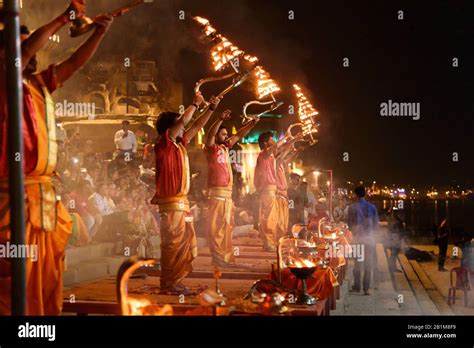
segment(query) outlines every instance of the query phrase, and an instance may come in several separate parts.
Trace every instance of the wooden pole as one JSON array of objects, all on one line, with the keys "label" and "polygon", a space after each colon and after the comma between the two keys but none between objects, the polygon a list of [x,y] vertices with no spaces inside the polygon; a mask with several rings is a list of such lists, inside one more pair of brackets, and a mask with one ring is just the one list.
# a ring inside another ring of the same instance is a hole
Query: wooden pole
[{"label": "wooden pole", "polygon": [[[8,112],[8,179],[9,189],[11,244],[16,247],[25,245],[24,181],[23,172],[23,164],[22,105],[22,74],[19,5],[19,0],[4,0],[5,24],[6,81]],[[26,315],[26,256],[22,257],[12,258],[12,282],[11,287],[12,315]]]}]

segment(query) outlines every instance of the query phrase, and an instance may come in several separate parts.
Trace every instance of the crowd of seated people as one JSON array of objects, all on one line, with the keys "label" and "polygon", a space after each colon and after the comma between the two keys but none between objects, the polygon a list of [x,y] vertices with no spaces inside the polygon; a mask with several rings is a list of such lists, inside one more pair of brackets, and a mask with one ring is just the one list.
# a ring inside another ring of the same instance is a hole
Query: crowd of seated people
[{"label": "crowd of seated people", "polygon": [[[153,236],[159,236],[159,214],[156,206],[149,203],[154,193],[154,179],[153,170],[149,168],[144,168],[144,164],[148,167],[153,161],[144,162],[142,154],[138,152],[130,161],[122,158],[107,158],[107,154],[93,151],[93,144],[91,140],[80,138],[76,132],[59,144],[58,164],[57,168],[58,180],[57,187],[58,193],[73,219],[73,231],[69,242],[69,246],[82,246],[90,243],[111,242],[120,242],[122,250],[128,247],[132,255],[145,242],[148,246],[146,254],[141,256],[153,257],[153,249],[148,239]],[[150,149],[147,154],[149,159]]]}]

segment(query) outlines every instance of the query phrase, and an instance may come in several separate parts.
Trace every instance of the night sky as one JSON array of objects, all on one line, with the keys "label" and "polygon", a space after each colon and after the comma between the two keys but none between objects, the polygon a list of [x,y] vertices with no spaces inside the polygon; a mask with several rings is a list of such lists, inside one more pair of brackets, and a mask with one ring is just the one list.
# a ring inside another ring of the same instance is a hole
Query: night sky
[{"label": "night sky", "polygon": [[[195,5],[221,31],[235,40],[238,45],[257,55],[291,98],[291,83],[300,82],[311,91],[311,99],[320,113],[320,142],[305,154],[305,158],[320,168],[334,168],[338,179],[373,181],[401,184],[427,185],[448,184],[473,184],[474,160],[473,152],[474,144],[474,100],[473,95],[474,59],[472,50],[473,24],[465,1],[464,6],[438,2],[424,3],[420,1],[418,6],[385,1],[376,5],[360,2],[294,1],[229,1],[213,9]],[[380,117],[380,103],[390,100],[401,102],[421,102],[421,118],[417,122],[409,118]],[[295,11],[295,21],[289,21],[286,16],[289,10]],[[349,152],[350,162],[342,162],[342,152]],[[452,67],[452,57],[459,57],[459,68]],[[459,163],[452,162],[452,152],[459,152]],[[404,21],[398,21],[398,10],[404,10]],[[350,59],[348,69],[342,66],[344,56]]]},{"label": "night sky", "polygon": [[[474,109],[473,87],[474,67],[473,45],[474,24],[468,1],[385,1],[381,2],[347,1],[264,1],[260,0],[180,1],[163,0],[139,9],[116,21],[95,59],[106,59],[113,54],[151,58],[157,61],[161,78],[182,81],[185,89],[185,103],[190,102],[193,85],[199,78],[211,75],[209,50],[198,38],[200,33],[190,16],[198,15],[208,18],[216,29],[242,49],[259,57],[261,63],[284,90],[280,95],[287,105],[280,109],[285,124],[296,122],[295,115],[286,115],[288,104],[297,104],[291,86],[296,82],[305,87],[308,96],[320,113],[318,120],[321,124],[318,144],[304,154],[305,161],[322,169],[332,168],[339,180],[364,181],[422,186],[459,184],[474,186],[473,123]],[[390,100],[397,102],[421,102],[421,120],[415,121],[408,117],[380,117],[380,103]],[[234,91],[222,104],[238,114],[243,104],[254,97],[248,87]],[[96,12],[110,9],[127,1],[98,0],[86,2]],[[177,16],[180,10],[186,11],[187,21],[180,21]],[[34,0],[50,9],[52,0]],[[56,8],[63,8],[67,1],[54,1]],[[459,58],[459,68],[452,67],[453,57]],[[459,162],[452,162],[453,151],[459,153]],[[289,10],[295,11],[295,20],[288,20]],[[349,162],[343,162],[343,152],[349,152]],[[398,20],[398,10],[403,10],[404,20]],[[344,57],[349,58],[349,67],[343,67]],[[207,97],[213,89],[205,87]]]}]

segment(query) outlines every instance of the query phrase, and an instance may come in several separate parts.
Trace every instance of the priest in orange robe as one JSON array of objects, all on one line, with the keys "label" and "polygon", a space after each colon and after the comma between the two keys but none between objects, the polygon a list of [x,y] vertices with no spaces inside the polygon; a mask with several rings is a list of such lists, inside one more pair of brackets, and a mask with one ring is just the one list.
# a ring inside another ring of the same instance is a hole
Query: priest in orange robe
[{"label": "priest in orange robe", "polygon": [[155,145],[156,165],[156,192],[151,202],[159,205],[161,218],[160,222],[161,242],[161,266],[160,289],[162,293],[191,295],[193,291],[182,284],[182,280],[192,271],[192,262],[197,255],[197,244],[193,222],[187,197],[190,186],[190,177],[189,160],[186,147],[191,140],[205,125],[222,98],[211,97],[209,109],[197,118],[186,131],[185,127],[191,122],[194,114],[204,100],[200,92],[195,94],[193,104],[186,109],[182,115],[172,112],[165,112],[160,115],[155,126],[159,135]]},{"label": "priest in orange robe", "polygon": [[[47,44],[50,37],[69,22],[71,10],[80,15],[86,11],[82,0],[74,0],[64,13],[29,36],[26,27],[22,27],[22,61],[24,69],[23,92],[23,139],[24,145],[23,160],[25,177],[26,239],[27,246],[36,248],[36,257],[27,259],[26,279],[27,297],[26,315],[59,315],[62,310],[62,285],[65,248],[71,233],[72,221],[63,204],[58,200],[52,180],[56,164],[57,156],[56,126],[53,101],[51,94],[87,62],[93,55],[112,22],[111,16],[99,16],[95,18],[96,28],[89,38],[68,59],[56,65],[51,65],[44,71],[36,73],[37,62],[35,54]],[[6,245],[10,240],[10,213],[8,189],[8,161],[7,154],[8,132],[8,117],[6,101],[3,33],[0,33],[0,199],[0,244]],[[0,258],[0,315],[11,315],[11,264],[9,259]]]},{"label": "priest in orange robe", "polygon": [[234,207],[232,197],[233,175],[232,177],[231,159],[229,153],[230,149],[242,138],[246,136],[259,120],[256,116],[236,133],[229,138],[227,129],[222,125],[225,121],[229,120],[231,116],[231,112],[227,110],[213,123],[208,132],[204,152],[206,156],[208,165],[208,184],[209,196],[206,221],[207,225],[207,239],[211,254],[213,264],[217,266],[234,266],[235,260],[232,248],[232,235],[234,224],[233,213],[234,215]]},{"label": "priest in orange robe", "polygon": [[289,151],[295,142],[301,139],[302,134],[299,134],[290,140],[286,137],[282,137],[278,142],[274,141],[272,131],[261,133],[258,140],[261,151],[257,159],[254,178],[254,184],[260,196],[259,225],[259,233],[263,243],[263,251],[274,252],[279,238],[287,233],[288,225],[288,201],[286,195],[287,187],[285,170],[284,165],[286,156]]}]

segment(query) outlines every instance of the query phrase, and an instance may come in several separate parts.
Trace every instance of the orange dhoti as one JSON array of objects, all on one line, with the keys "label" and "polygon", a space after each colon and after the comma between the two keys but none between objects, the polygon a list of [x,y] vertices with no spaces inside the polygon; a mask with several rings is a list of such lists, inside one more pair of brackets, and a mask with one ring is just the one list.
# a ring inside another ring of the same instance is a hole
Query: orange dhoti
[{"label": "orange dhoti", "polygon": [[278,191],[276,198],[276,203],[278,214],[277,213],[278,221],[276,227],[276,243],[282,237],[287,235],[288,233],[289,215],[289,211],[288,200],[286,192]]},{"label": "orange dhoti", "polygon": [[[28,256],[26,268],[27,315],[60,315],[62,310],[62,287],[64,263],[64,252],[71,233],[72,221],[69,214],[63,204],[56,200],[55,192],[49,177],[27,177],[25,181],[25,190],[27,197],[25,204],[26,208],[25,214],[26,218],[26,245],[34,250],[34,254]],[[0,258],[0,315],[11,315],[11,261],[7,258]],[[0,245],[6,245],[10,240],[10,215],[8,191],[7,185],[3,182],[0,186]]]},{"label": "orange dhoti", "polygon": [[277,202],[276,195],[276,186],[274,187],[268,186],[261,190],[260,195],[259,225],[259,232],[265,248],[274,248],[276,245],[276,234],[277,228],[279,221],[279,206]]},{"label": "orange dhoti", "polygon": [[207,237],[209,246],[213,261],[229,263],[233,263],[235,259],[232,246],[232,238],[234,221],[233,217],[234,209],[232,198],[232,191],[224,188],[212,188],[210,191],[207,213]]},{"label": "orange dhoti", "polygon": [[191,213],[189,211],[189,203],[185,197],[172,197],[158,203],[160,208],[161,221],[160,222],[161,244],[161,282],[160,286],[161,290],[166,290],[172,288],[180,283],[192,270],[192,262],[197,255],[197,242]]},{"label": "orange dhoti", "polygon": [[[55,108],[50,94],[56,89],[55,67],[51,66],[43,72],[32,76],[24,81],[23,114],[23,156],[25,179],[25,236],[26,246],[12,246],[18,248],[30,248],[35,255],[29,255],[26,261],[26,315],[60,315],[62,308],[62,293],[65,249],[71,234],[72,222],[69,214],[63,204],[57,200],[56,192],[51,180],[55,170],[57,159],[57,150]],[[8,135],[6,123],[0,123],[0,244],[5,245],[11,241],[7,160],[5,146]],[[0,257],[0,315],[7,315],[11,313],[11,259]]]}]

